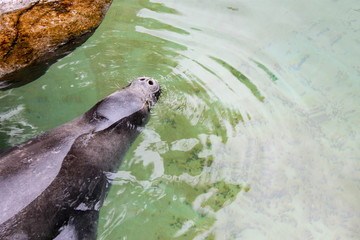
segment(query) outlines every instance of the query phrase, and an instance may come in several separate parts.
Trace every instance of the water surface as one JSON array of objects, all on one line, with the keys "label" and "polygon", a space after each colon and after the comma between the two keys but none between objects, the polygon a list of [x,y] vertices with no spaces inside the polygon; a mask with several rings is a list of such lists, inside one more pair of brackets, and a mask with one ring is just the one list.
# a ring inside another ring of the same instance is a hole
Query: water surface
[{"label": "water surface", "polygon": [[95,34],[81,47],[51,67],[43,77],[25,86],[0,93],[0,149],[9,147],[72,119],[81,114],[100,99],[124,85],[135,77],[145,75],[158,79],[164,90],[161,98],[146,129],[131,148],[119,171],[112,176],[114,184],[101,211],[98,239],[250,239],[360,239],[360,152],[359,148],[360,60],[360,4],[355,0],[330,1],[324,0],[308,2],[277,0],[237,1],[164,1],[124,1],[114,0],[106,18]]}]

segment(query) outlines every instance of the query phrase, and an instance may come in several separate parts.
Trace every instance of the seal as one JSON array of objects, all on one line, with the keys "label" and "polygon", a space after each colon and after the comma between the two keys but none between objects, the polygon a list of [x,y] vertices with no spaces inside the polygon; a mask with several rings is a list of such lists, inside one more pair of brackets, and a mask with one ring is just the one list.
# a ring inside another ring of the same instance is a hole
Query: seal
[{"label": "seal", "polygon": [[96,233],[99,209],[111,184],[109,174],[116,171],[129,147],[149,120],[151,109],[157,101],[160,95],[160,86],[156,80],[146,77],[136,79],[124,88],[110,95],[99,102],[81,116],[73,120],[1,153],[0,158],[0,239],[96,239]]}]

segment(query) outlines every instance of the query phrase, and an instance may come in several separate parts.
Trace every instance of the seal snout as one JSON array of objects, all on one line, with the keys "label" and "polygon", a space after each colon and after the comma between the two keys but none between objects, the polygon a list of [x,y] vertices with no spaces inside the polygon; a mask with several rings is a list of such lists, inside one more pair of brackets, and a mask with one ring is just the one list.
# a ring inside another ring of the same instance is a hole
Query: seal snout
[{"label": "seal snout", "polygon": [[145,81],[146,82],[151,86],[155,84],[154,81],[156,82],[156,81],[150,78],[146,77],[142,77],[138,79],[141,81]]},{"label": "seal snout", "polygon": [[157,101],[161,93],[161,89],[159,84],[155,79],[148,77],[139,77],[133,82],[136,82],[136,86],[138,84],[147,92],[154,96]]}]

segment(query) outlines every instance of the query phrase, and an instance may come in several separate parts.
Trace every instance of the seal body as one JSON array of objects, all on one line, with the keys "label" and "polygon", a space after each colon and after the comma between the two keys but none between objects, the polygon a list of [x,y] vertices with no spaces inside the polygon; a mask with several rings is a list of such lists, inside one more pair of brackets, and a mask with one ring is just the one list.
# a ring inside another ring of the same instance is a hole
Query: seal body
[{"label": "seal body", "polygon": [[0,158],[0,239],[95,239],[99,209],[110,186],[110,182],[107,176],[117,170],[122,158],[149,118],[151,108],[156,102],[160,93],[160,87],[154,79],[143,77],[136,79],[126,87],[106,97],[81,116],[67,123],[1,153]]}]

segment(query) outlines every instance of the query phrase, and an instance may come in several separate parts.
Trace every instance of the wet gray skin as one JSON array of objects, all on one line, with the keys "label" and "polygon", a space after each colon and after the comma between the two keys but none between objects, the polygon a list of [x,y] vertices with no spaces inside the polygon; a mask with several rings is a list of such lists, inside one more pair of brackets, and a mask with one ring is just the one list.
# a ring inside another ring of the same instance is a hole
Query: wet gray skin
[{"label": "wet gray skin", "polygon": [[116,171],[125,153],[149,118],[151,108],[156,102],[160,94],[160,87],[156,80],[145,77],[136,79],[126,87],[110,95],[99,102],[88,111],[76,119],[5,151],[0,154],[0,239],[95,239],[99,207],[101,206],[110,183],[106,176],[110,172]]}]

